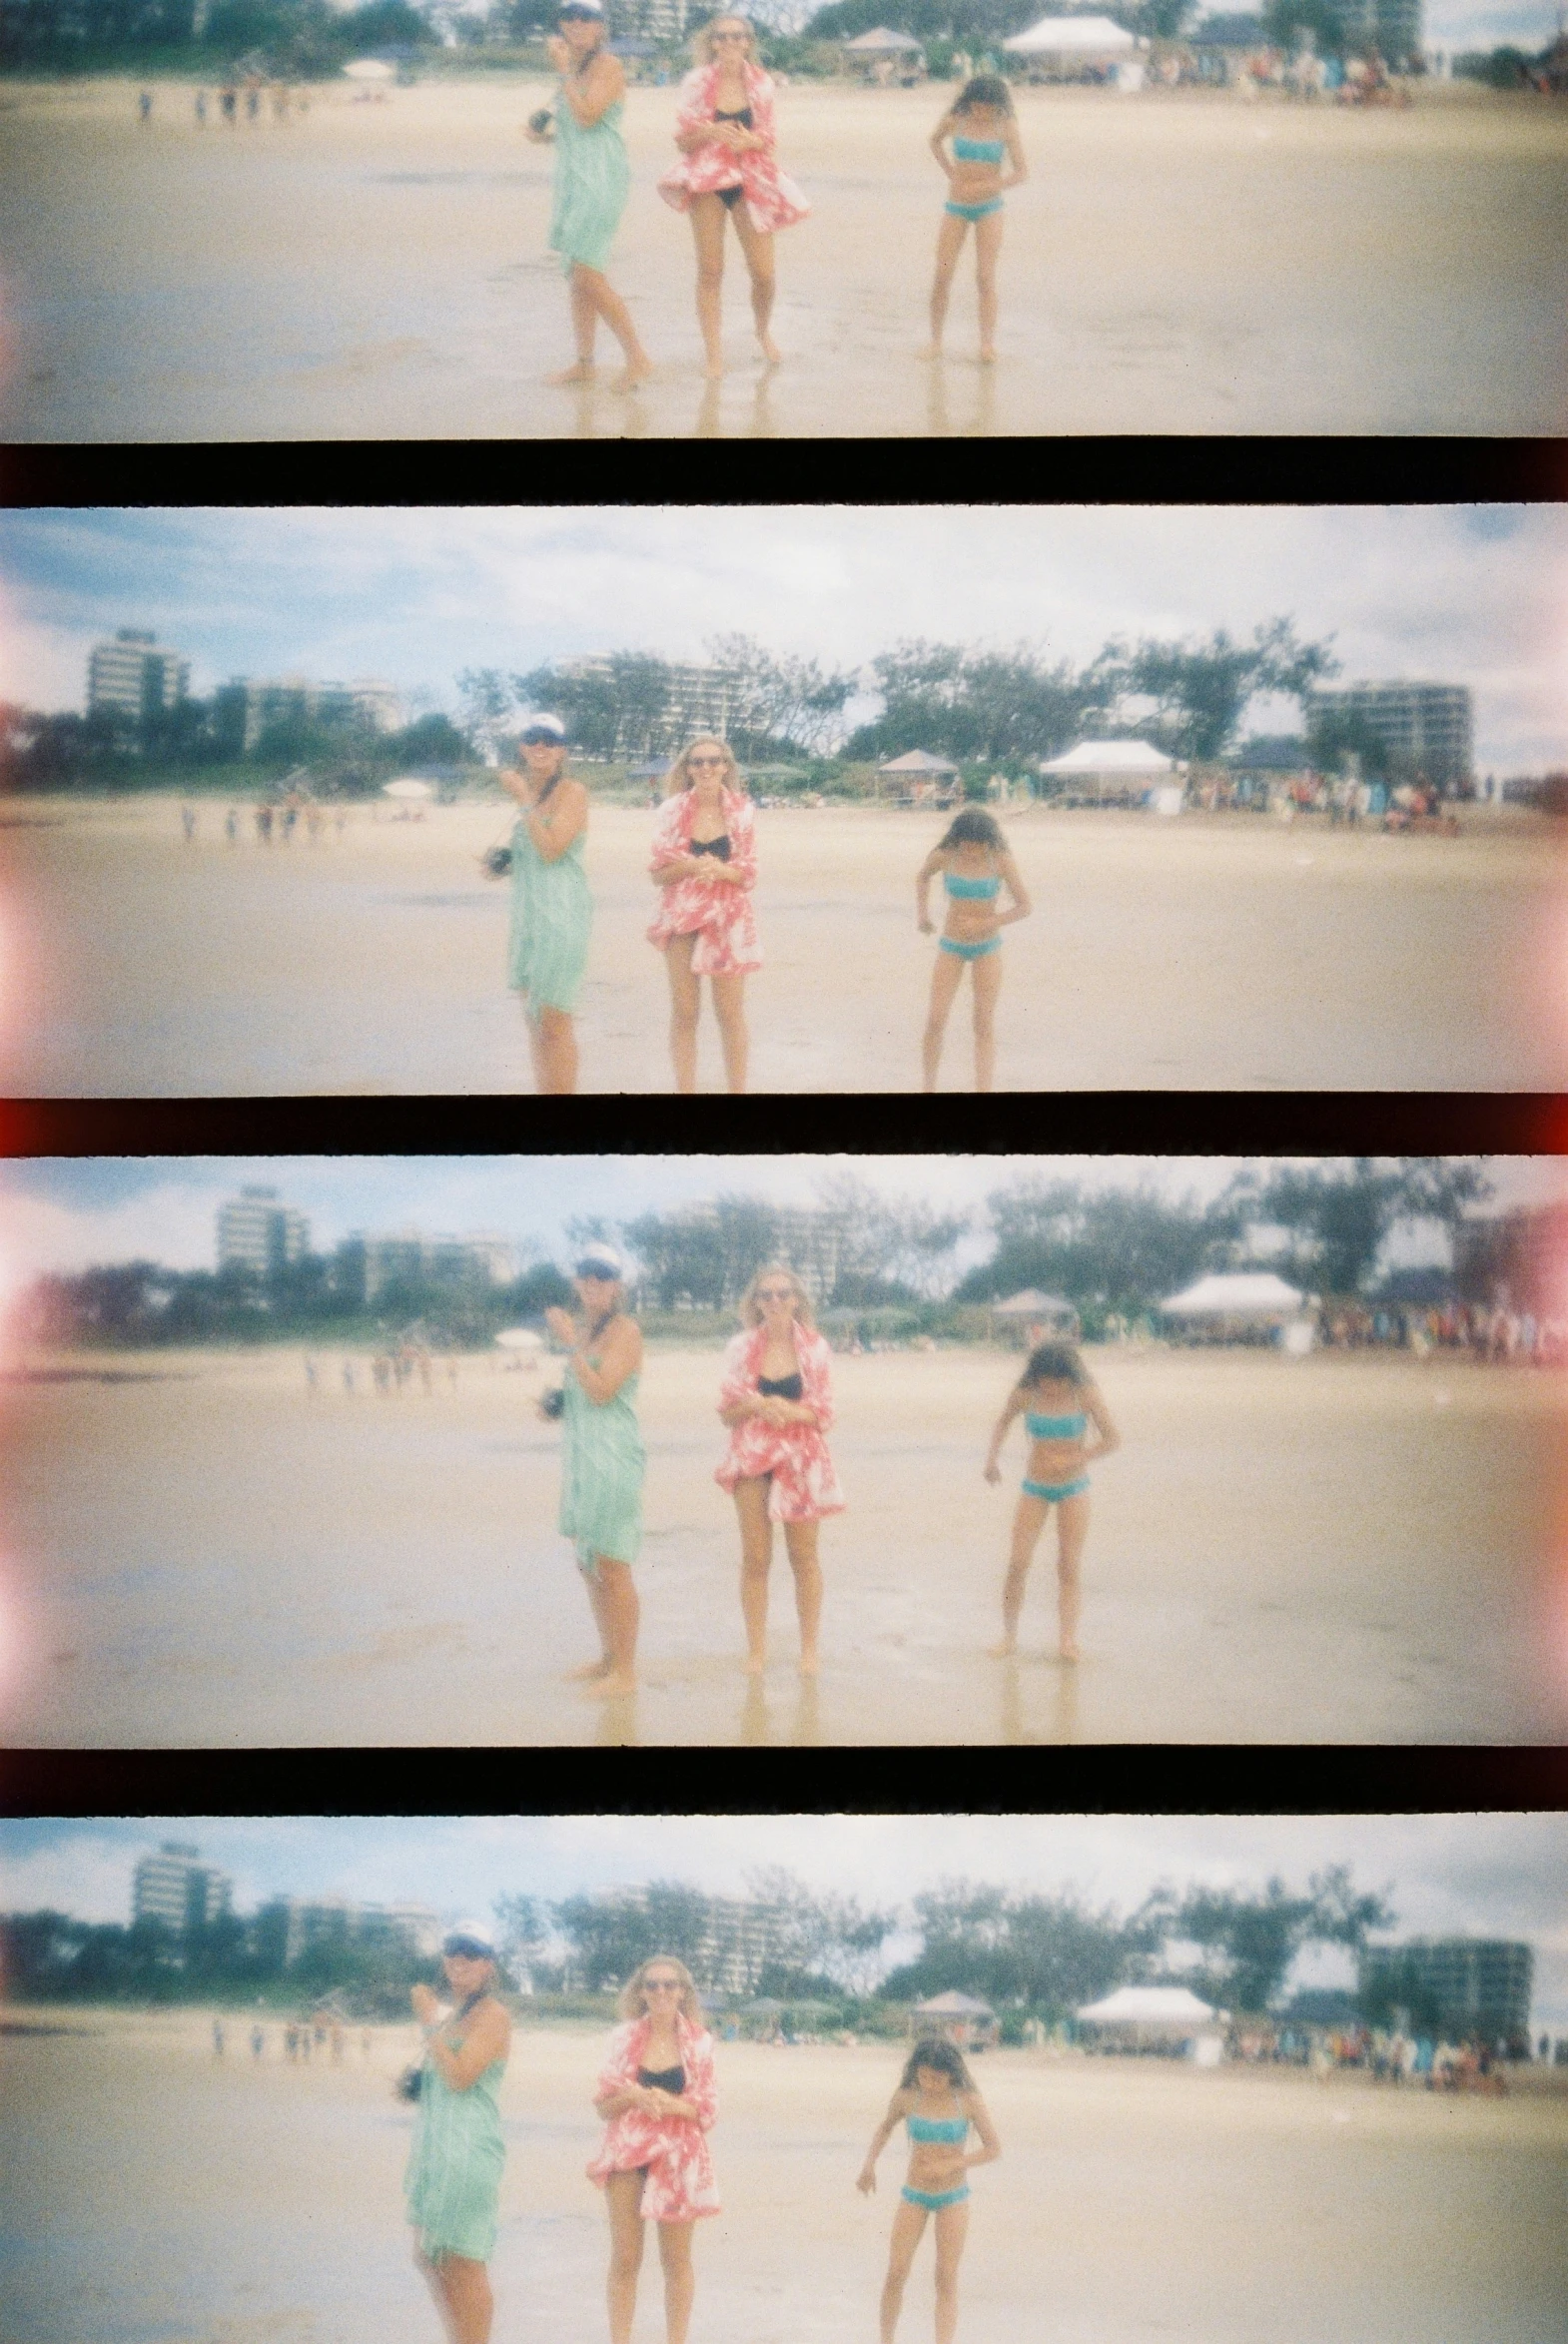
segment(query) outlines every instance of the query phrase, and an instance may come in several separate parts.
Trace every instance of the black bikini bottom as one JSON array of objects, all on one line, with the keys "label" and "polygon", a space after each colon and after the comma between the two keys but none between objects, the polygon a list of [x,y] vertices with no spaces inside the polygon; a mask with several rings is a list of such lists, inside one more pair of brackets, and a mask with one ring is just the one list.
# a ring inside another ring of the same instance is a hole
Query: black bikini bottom
[{"label": "black bikini bottom", "polygon": [[744,192],[743,186],[736,184],[716,191],[726,209],[733,210],[741,200]]}]

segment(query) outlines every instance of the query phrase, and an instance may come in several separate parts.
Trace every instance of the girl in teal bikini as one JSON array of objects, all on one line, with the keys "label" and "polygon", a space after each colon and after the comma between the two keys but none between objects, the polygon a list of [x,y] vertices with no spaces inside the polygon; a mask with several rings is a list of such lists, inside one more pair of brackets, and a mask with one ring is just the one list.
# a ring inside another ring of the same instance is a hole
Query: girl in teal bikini
[{"label": "girl in teal bikini", "polygon": [[[975,232],[982,363],[994,363],[997,313],[996,268],[1002,241],[1004,192],[1027,179],[1027,169],[1008,85],[999,76],[981,76],[969,82],[933,134],[930,147],[949,182],[949,195],[940,229],[931,304],[931,344],[924,356],[940,359],[952,281],[963,243],[972,225]],[[943,148],[951,140],[951,158]]]},{"label": "girl in teal bikini", "polygon": [[[935,1091],[946,1025],[966,966],[972,970],[977,1092],[992,1090],[995,1058],[994,1016],[1001,983],[1000,930],[1030,914],[1033,906],[997,821],[981,807],[960,811],[917,876],[917,924],[922,934],[935,933],[928,909],[929,886],[940,873],[947,899],[947,915],[933,977],[923,1048],[924,1090]],[[1011,908],[999,910],[1000,889],[1006,884]]]},{"label": "girl in teal bikini", "polygon": [[[1058,1509],[1060,1656],[1065,1663],[1079,1660],[1080,1566],[1090,1521],[1089,1464],[1116,1451],[1122,1443],[1103,1398],[1072,1344],[1048,1343],[1035,1348],[994,1429],[984,1476],[993,1485],[1001,1480],[1000,1452],[1012,1421],[1022,1413],[1031,1444],[1029,1466],[1015,1514],[1010,1558],[1003,1598],[1004,1640],[993,1649],[993,1657],[1008,1658],[1016,1654],[1019,1623],[1029,1569],[1051,1507]],[[1091,1421],[1099,1437],[1092,1443],[1086,1438]]]},{"label": "girl in teal bikini", "polygon": [[[910,2269],[929,2217],[934,2221],[936,2250],[936,2344],[952,2344],[958,2322],[957,2276],[968,2227],[968,2168],[999,2158],[1002,2145],[960,2052],[949,2040],[929,2039],[916,2043],[885,2117],[873,2137],[856,2186],[866,2195],[876,2191],[875,2161],[900,2122],[906,2123],[910,2145],[909,2171],[894,2218],[888,2269],[880,2305],[880,2344],[892,2344]],[[980,2143],[978,2150],[965,2148],[972,2127]]]}]

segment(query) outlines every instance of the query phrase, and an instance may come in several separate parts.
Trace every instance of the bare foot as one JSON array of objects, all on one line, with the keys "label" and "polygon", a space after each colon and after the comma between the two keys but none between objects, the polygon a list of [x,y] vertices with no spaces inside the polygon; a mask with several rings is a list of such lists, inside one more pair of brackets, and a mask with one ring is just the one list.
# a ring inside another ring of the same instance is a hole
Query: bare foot
[{"label": "bare foot", "polygon": [[564,1673],[564,1682],[590,1682],[603,1677],[609,1672],[610,1664],[608,1660],[602,1658],[598,1661],[583,1664]]},{"label": "bare foot", "polygon": [[1080,1648],[1076,1641],[1069,1639],[1062,1639],[1059,1650],[1059,1657],[1065,1663],[1077,1663],[1080,1659]]},{"label": "bare foot", "polygon": [[815,1678],[820,1672],[820,1662],[818,1654],[814,1651],[807,1652],[803,1650],[800,1658],[799,1669],[802,1677]]},{"label": "bare foot", "polygon": [[629,360],[614,386],[616,391],[630,391],[651,378],[654,372],[653,363],[645,353],[640,352]]},{"label": "bare foot", "polygon": [[770,367],[782,364],[782,354],[770,334],[762,333],[758,338],[764,356]]},{"label": "bare foot", "polygon": [[980,364],[995,364],[997,355],[994,346],[986,345],[981,348],[979,355]]},{"label": "bare foot", "polygon": [[544,380],[547,387],[564,387],[589,383],[595,379],[595,369],[593,363],[579,361],[569,368],[549,374]]},{"label": "bare foot", "polygon": [[629,1696],[636,1692],[636,1678],[627,1672],[609,1671],[587,1687],[587,1697],[591,1699],[605,1699]]},{"label": "bare foot", "polygon": [[1006,1639],[1001,1642],[988,1648],[988,1656],[1000,1659],[1017,1657],[1017,1644],[1015,1639]]},{"label": "bare foot", "polygon": [[765,1671],[765,1651],[754,1651],[748,1653],[743,1664],[745,1674],[759,1678]]},{"label": "bare foot", "polygon": [[917,355],[924,361],[940,361],[944,355],[941,343],[933,343],[922,348]]}]

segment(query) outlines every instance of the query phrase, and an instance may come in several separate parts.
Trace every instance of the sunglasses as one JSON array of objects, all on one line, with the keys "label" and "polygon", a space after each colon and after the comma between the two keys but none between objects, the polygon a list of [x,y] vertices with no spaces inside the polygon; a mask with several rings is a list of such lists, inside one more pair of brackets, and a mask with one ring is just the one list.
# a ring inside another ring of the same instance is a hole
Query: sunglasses
[{"label": "sunglasses", "polygon": [[735,41],[742,42],[749,42],[751,36],[747,32],[736,30],[737,31],[717,32],[710,36],[713,42]]},{"label": "sunglasses", "polygon": [[644,1979],[642,1990],[660,1992],[664,1991],[677,1992],[682,1990],[681,1981],[674,1979]]},{"label": "sunglasses", "polygon": [[574,1274],[580,1282],[607,1283],[618,1282],[618,1273],[599,1266],[585,1266],[579,1265]]},{"label": "sunglasses", "polygon": [[795,1299],[794,1288],[771,1287],[757,1289],[757,1299],[764,1301],[789,1301]]},{"label": "sunglasses", "polygon": [[704,766],[727,766],[729,762],[728,758],[721,755],[692,755],[686,759],[687,767]]}]

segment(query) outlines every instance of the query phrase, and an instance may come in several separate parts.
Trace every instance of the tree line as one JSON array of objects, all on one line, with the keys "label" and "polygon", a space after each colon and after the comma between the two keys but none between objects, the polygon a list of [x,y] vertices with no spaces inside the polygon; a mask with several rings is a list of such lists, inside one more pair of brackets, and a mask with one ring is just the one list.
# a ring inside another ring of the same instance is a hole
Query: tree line
[{"label": "tree line", "polygon": [[[943,1331],[940,1314],[1036,1287],[1075,1303],[1093,1333],[1109,1313],[1145,1312],[1205,1273],[1256,1262],[1255,1232],[1276,1230],[1283,1246],[1268,1257],[1303,1290],[1348,1297],[1370,1290],[1384,1245],[1396,1227],[1425,1219],[1452,1234],[1465,1213],[1494,1194],[1481,1158],[1339,1158],[1243,1165],[1216,1198],[1167,1197],[1149,1184],[1100,1190],[1031,1171],[997,1187],[984,1203],[989,1256],[960,1276],[955,1258],[977,1217],[915,1196],[888,1195],[849,1172],[830,1175],[817,1190],[831,1251],[830,1308],[923,1308],[933,1331]],[[349,1341],[417,1322],[431,1341],[463,1347],[485,1346],[501,1328],[573,1298],[560,1269],[537,1261],[505,1286],[390,1282],[371,1303],[333,1257],[311,1255],[268,1276],[234,1264],[219,1272],[166,1270],[146,1261],[43,1276],[25,1291],[11,1322],[21,1340],[40,1347],[138,1347],[287,1338]],[[634,1257],[643,1309],[728,1311],[758,1268],[796,1252],[797,1217],[765,1197],[725,1191],[706,1206],[568,1221],[569,1244],[616,1237]],[[1474,1299],[1484,1299],[1495,1267],[1489,1254],[1476,1253]]]},{"label": "tree line", "polygon": [[237,786],[272,781],[304,766],[318,795],[364,796],[377,791],[386,778],[408,766],[476,764],[468,738],[441,712],[428,712],[396,731],[381,733],[356,716],[287,715],[265,726],[249,749],[222,690],[208,699],[192,698],[140,717],[116,709],[40,714],[11,703],[0,708],[0,784],[16,789],[50,790],[75,786],[120,787],[199,776]]},{"label": "tree line", "polygon": [[[547,1899],[508,1893],[494,1903],[506,1970],[534,1990],[604,1994],[657,1953],[680,1957],[712,2000],[734,2002],[763,1997],[902,2006],[951,1989],[1057,2021],[1123,1983],[1169,1981],[1174,1974],[1220,2008],[1259,2013],[1278,2003],[1298,1954],[1324,1945],[1358,1954],[1371,1933],[1393,1926],[1387,1895],[1359,1891],[1346,1867],[1331,1867],[1294,1890],[1276,1877],[1257,1890],[1161,1885],[1131,1914],[1088,1905],[1074,1893],[1037,1893],[971,1880],[946,1880],[902,1909],[811,1889],[783,1869],[753,1874],[744,1900],[716,1899],[682,1881],[660,1880],[620,1896]],[[128,1926],[84,1924],[50,1911],[0,1920],[0,1952],[11,1988],[19,1999],[174,2000],[252,1993],[345,1991],[365,2007],[402,2014],[408,1983],[431,1968],[398,1940],[316,1942],[285,1965],[285,1925],[275,1907],[249,1919],[229,1916],[182,1935],[153,1920]],[[886,1951],[896,1937],[914,1938],[915,1952],[891,1968]]]},{"label": "tree line", "polygon": [[203,13],[193,0],[0,0],[0,62],[11,68],[96,70],[115,63],[142,63],[150,70],[180,68],[219,77],[252,62],[290,80],[316,79],[335,73],[351,58],[392,47],[413,50],[438,45],[439,37],[427,14],[403,0],[367,0],[365,5],[338,13],[324,0],[217,0]]}]

